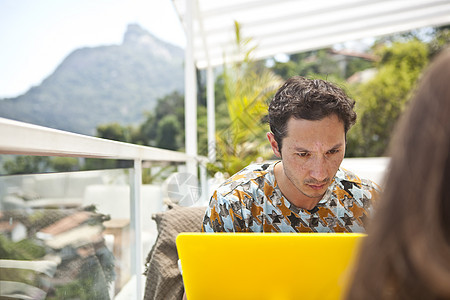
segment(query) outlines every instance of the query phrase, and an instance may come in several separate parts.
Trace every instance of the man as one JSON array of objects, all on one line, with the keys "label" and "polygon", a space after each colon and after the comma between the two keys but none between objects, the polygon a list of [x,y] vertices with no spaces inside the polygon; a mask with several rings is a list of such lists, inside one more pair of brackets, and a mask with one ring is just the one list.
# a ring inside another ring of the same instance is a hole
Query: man
[{"label": "man", "polygon": [[269,106],[269,123],[271,131],[267,136],[275,155],[282,160],[272,163],[252,164],[234,175],[221,185],[214,193],[205,214],[202,228],[203,232],[364,232],[367,218],[372,208],[372,200],[377,197],[379,190],[378,186],[368,180],[361,179],[351,172],[340,168],[345,153],[346,141],[346,133],[355,122],[354,101],[347,96],[343,90],[328,82],[318,79],[312,80],[297,76],[288,80],[276,93]]}]

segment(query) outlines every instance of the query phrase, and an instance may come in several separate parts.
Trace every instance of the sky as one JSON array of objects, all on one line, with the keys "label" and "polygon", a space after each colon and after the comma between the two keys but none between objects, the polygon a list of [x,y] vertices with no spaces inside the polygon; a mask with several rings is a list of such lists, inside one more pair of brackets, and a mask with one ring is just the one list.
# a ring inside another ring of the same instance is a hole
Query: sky
[{"label": "sky", "polygon": [[121,43],[128,24],[136,23],[162,40],[184,48],[185,44],[185,35],[180,21],[171,0],[0,0],[0,98],[15,97],[24,93],[31,87],[38,85],[55,70],[58,65],[73,51],[78,48],[117,44]]}]

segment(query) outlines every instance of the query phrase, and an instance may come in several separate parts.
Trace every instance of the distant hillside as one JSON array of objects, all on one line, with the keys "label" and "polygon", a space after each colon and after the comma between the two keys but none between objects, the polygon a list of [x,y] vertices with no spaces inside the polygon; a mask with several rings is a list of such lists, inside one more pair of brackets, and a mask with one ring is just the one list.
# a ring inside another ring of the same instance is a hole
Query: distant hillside
[{"label": "distant hillside", "polygon": [[143,113],[154,108],[157,99],[176,90],[182,93],[184,88],[184,74],[183,70],[184,52],[181,48],[161,41],[137,25],[129,25],[122,44],[78,49],[71,53],[58,67],[55,72],[43,81],[41,85],[32,88],[23,95],[13,98],[0,100],[0,116],[39,125],[90,135],[95,134],[95,128],[100,124],[115,122],[122,124],[134,124],[143,121]]}]

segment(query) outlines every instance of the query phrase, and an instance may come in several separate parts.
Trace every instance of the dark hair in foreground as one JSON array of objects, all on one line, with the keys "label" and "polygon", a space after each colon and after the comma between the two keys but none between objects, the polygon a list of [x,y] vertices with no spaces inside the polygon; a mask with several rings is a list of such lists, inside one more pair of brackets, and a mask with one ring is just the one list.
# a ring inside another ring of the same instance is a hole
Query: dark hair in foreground
[{"label": "dark hair in foreground", "polygon": [[391,162],[385,183],[385,188],[368,231],[368,236],[363,244],[353,283],[349,289],[348,299],[450,299],[450,129],[450,52],[447,50],[436,58],[423,76],[407,111],[403,116],[397,128],[390,147]]},{"label": "dark hair in foreground", "polygon": [[347,132],[356,120],[356,114],[353,109],[355,101],[348,97],[342,89],[331,83],[320,79],[308,79],[300,76],[296,76],[287,80],[281,88],[276,93],[269,106],[269,122],[270,128],[281,151],[282,139],[287,135],[287,122],[292,117],[297,119],[316,120],[320,120],[333,114],[337,115],[339,119],[344,125],[345,132]]}]

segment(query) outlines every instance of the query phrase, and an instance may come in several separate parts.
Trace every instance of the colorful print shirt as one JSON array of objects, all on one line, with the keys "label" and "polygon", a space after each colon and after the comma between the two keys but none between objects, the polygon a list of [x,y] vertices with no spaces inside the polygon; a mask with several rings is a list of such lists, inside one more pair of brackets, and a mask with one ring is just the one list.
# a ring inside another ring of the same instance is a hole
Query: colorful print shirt
[{"label": "colorful print shirt", "polygon": [[337,172],[333,181],[322,198],[312,210],[298,208],[285,199],[277,185],[274,173],[275,163],[268,164],[252,164],[234,175],[221,185],[214,193],[205,214],[202,227],[202,232],[365,232],[367,220],[372,210],[372,203],[379,193],[380,189],[377,185],[369,180],[361,179],[351,172],[341,168]]}]

